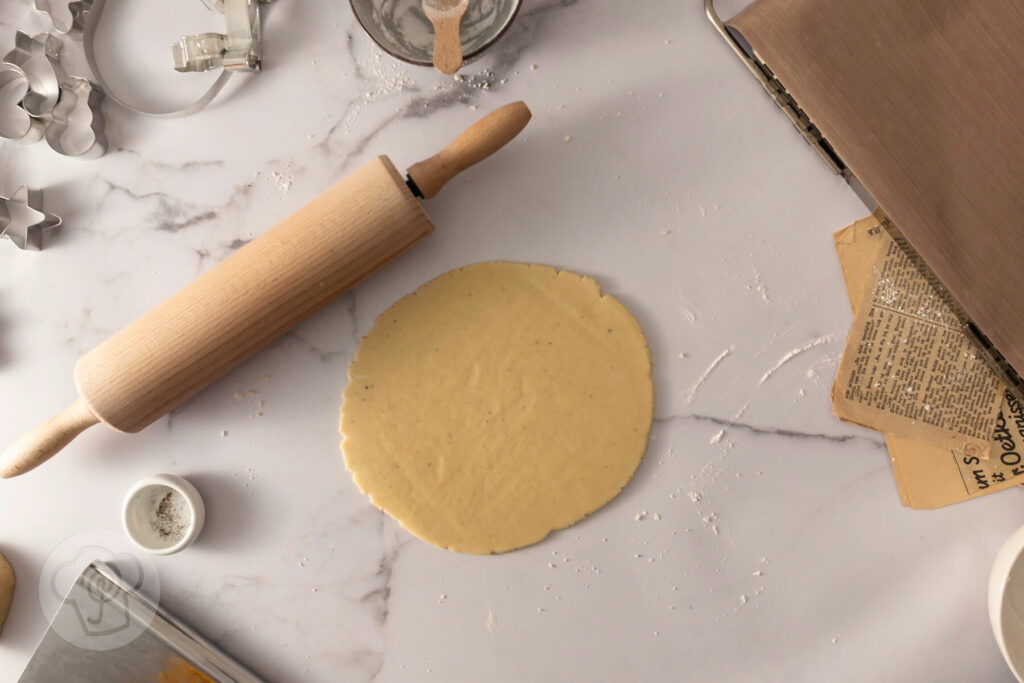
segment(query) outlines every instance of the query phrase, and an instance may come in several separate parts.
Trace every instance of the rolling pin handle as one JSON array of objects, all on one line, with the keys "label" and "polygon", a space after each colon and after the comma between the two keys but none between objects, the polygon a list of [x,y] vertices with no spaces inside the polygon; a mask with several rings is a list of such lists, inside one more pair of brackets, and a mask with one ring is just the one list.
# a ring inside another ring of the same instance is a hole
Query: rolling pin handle
[{"label": "rolling pin handle", "polygon": [[526,104],[520,101],[506,105],[492,112],[475,123],[438,154],[415,164],[408,169],[408,184],[413,193],[427,199],[436,195],[445,184],[461,172],[496,152],[517,136],[533,116]]},{"label": "rolling pin handle", "polygon": [[10,478],[26,473],[45,462],[62,449],[83,431],[100,422],[83,398],[79,397],[69,408],[22,436],[0,455],[0,478]]}]

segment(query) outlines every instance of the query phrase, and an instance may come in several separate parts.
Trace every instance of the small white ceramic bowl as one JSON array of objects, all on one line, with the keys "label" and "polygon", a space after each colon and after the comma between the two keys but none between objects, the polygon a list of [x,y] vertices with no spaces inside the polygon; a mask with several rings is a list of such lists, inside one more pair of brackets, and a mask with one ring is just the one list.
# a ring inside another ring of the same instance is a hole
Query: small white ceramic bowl
[{"label": "small white ceramic bowl", "polygon": [[129,538],[141,549],[152,554],[167,555],[177,553],[192,544],[199,535],[205,520],[205,506],[200,494],[190,482],[176,475],[160,474],[142,479],[130,489],[124,500],[122,515],[123,527]]},{"label": "small white ceramic bowl", "polygon": [[1019,681],[1024,680],[1024,600],[1024,527],[1021,527],[1006,541],[997,554],[990,577],[988,597],[989,614],[996,641],[1010,669]]}]

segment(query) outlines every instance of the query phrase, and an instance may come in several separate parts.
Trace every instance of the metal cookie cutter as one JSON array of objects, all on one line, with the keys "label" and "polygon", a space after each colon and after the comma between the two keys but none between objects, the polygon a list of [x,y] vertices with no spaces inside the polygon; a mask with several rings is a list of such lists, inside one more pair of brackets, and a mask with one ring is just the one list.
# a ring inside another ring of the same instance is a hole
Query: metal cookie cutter
[{"label": "metal cookie cutter", "polygon": [[210,9],[222,12],[225,16],[226,34],[208,33],[187,36],[177,43],[171,46],[175,69],[179,71],[205,71],[222,66],[223,71],[204,94],[194,103],[181,109],[166,111],[147,111],[131,105],[113,93],[102,77],[94,52],[96,29],[106,0],[86,0],[91,5],[85,9],[83,40],[86,57],[94,76],[109,98],[128,110],[145,115],[164,118],[187,116],[197,112],[211,102],[224,87],[232,74],[237,71],[260,71],[262,66],[262,50],[259,5],[272,0],[202,0]]},{"label": "metal cookie cutter", "polygon": [[257,71],[261,69],[262,49],[259,4],[271,0],[204,0],[208,8],[224,13],[227,30],[226,34],[208,33],[186,36],[178,43],[171,46],[175,69],[180,72],[205,71],[221,66],[226,69],[236,69]]},{"label": "metal cookie cutter", "polygon": [[104,119],[101,108],[103,93],[86,79],[67,75],[59,61],[64,41],[50,34],[40,34],[33,37],[18,31],[16,35],[15,48],[3,58],[0,75],[0,138],[29,142],[44,137],[51,148],[63,156],[95,158],[105,153]]},{"label": "metal cookie cutter", "polygon": [[60,95],[60,84],[66,76],[60,64],[60,54],[64,43],[57,37],[47,33],[31,36],[18,30],[15,37],[15,46],[3,59],[3,63],[21,72],[28,79],[29,89],[21,104],[29,114],[38,117],[48,114],[55,106]]},{"label": "metal cookie cutter", "polygon": [[30,88],[28,79],[20,69],[5,64],[0,66],[0,138],[16,142],[30,143],[39,141],[43,136],[44,123],[41,119],[31,116],[21,105]]},{"label": "metal cookie cutter", "polygon": [[60,97],[50,116],[50,120],[45,127],[45,138],[50,147],[63,156],[87,158],[97,158],[105,153],[107,144],[104,130],[105,126],[101,107],[104,93],[85,78],[67,76],[60,86]]},{"label": "metal cookie cutter", "polygon": [[60,22],[53,12],[51,0],[35,0],[34,4],[37,11],[47,14],[54,26],[55,30],[59,33],[76,39],[80,38],[84,29],[85,16],[92,6],[92,0],[79,0],[69,3],[68,7],[71,17],[71,23],[67,25]]},{"label": "metal cookie cutter", "polygon": [[30,189],[22,185],[10,198],[0,197],[0,236],[9,239],[18,249],[39,251],[43,248],[46,235],[60,226],[62,222],[59,217],[43,212],[43,191]]}]

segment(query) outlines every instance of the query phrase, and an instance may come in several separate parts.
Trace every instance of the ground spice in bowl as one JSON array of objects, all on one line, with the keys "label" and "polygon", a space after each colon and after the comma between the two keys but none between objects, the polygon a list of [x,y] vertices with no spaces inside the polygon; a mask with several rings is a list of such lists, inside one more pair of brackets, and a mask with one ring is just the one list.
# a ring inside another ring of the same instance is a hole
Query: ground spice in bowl
[{"label": "ground spice in bowl", "polygon": [[168,554],[178,552],[191,544],[199,535],[205,520],[205,506],[199,493],[189,481],[175,475],[162,474],[148,477],[135,484],[126,496],[123,507],[123,526],[130,539],[142,549],[155,554]]},{"label": "ground spice in bowl", "polygon": [[154,515],[153,528],[160,538],[171,544],[176,543],[181,540],[191,523],[191,514],[187,504],[179,494],[172,490],[167,490],[156,507]]}]

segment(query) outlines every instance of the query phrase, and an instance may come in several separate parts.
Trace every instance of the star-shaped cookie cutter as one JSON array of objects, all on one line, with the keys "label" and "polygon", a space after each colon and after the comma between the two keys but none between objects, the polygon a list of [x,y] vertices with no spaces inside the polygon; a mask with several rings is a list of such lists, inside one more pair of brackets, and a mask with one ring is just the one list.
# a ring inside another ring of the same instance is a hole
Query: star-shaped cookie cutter
[{"label": "star-shaped cookie cutter", "polygon": [[18,30],[15,37],[15,46],[2,60],[8,67],[21,71],[28,80],[29,90],[21,104],[29,114],[37,117],[44,116],[50,113],[60,97],[60,85],[67,76],[61,65],[60,56],[64,41],[48,32],[32,36]]},{"label": "star-shaped cookie cutter", "polygon": [[47,234],[59,228],[62,222],[60,217],[46,213],[43,209],[43,194],[41,190],[35,190],[22,185],[10,198],[0,197],[0,236],[9,239],[18,249],[39,251],[43,248]]}]

